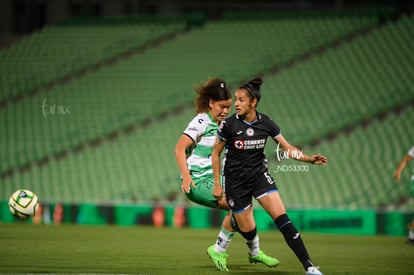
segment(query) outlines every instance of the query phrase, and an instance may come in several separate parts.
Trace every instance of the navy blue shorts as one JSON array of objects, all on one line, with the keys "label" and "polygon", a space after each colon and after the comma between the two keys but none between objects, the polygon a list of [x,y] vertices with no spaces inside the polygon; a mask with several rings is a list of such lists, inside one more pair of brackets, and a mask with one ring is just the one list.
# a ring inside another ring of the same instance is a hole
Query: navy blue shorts
[{"label": "navy blue shorts", "polygon": [[252,198],[258,199],[263,196],[269,193],[278,191],[277,187],[273,179],[270,174],[266,171],[253,177],[249,177],[248,179],[238,179],[223,177],[223,185],[226,196],[227,202],[232,212],[237,213],[242,212],[251,207],[252,203]]}]

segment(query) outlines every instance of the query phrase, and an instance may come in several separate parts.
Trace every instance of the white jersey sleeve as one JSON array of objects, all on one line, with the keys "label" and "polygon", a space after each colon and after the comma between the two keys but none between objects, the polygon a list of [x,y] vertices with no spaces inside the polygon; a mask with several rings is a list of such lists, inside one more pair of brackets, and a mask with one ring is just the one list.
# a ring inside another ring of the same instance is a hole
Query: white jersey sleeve
[{"label": "white jersey sleeve", "polygon": [[410,156],[413,160],[414,158],[414,145],[408,152],[408,156]]},{"label": "white jersey sleeve", "polygon": [[206,114],[205,113],[201,113],[199,114],[198,114],[192,119],[183,133],[190,137],[194,142],[194,143],[198,143],[199,138],[203,133],[206,127],[206,123],[210,120]]}]

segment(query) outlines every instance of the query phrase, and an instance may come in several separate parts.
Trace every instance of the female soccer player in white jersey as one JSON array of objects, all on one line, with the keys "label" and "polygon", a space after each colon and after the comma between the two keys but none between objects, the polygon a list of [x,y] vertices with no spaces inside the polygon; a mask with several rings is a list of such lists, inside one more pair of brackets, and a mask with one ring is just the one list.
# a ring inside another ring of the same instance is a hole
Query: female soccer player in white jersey
[{"label": "female soccer player in white jersey", "polygon": [[[224,81],[218,78],[212,78],[195,88],[197,95],[195,102],[197,115],[191,120],[176,144],[175,151],[176,160],[181,174],[182,179],[181,188],[184,193],[191,201],[212,208],[230,210],[225,200],[215,198],[212,193],[214,187],[211,155],[215,140],[219,123],[228,115],[231,105],[232,97]],[[230,216],[228,213],[223,222],[216,243],[207,249],[207,253],[219,270],[224,271],[228,271],[226,264],[226,259],[227,255],[226,250],[235,232],[230,225]],[[253,248],[250,242],[247,243],[249,250],[249,262],[254,263],[260,262],[270,267],[277,266],[278,260],[268,256],[258,248],[258,243]]]},{"label": "female soccer player in white jersey", "polygon": [[290,158],[294,157],[298,160],[315,164],[327,164],[327,157],[320,155],[307,155],[290,144],[282,135],[278,126],[267,116],[257,111],[256,107],[261,97],[260,88],[262,81],[259,77],[250,81],[237,89],[235,95],[235,103],[236,113],[223,121],[220,125],[212,157],[214,177],[214,196],[221,201],[223,190],[220,184],[220,154],[226,147],[223,175],[223,184],[227,202],[232,212],[238,226],[238,230],[243,237],[253,243],[258,240],[256,227],[252,207],[252,196],[256,199],[273,219],[288,244],[302,264],[307,275],[322,275],[319,269],[313,265],[300,235],[293,225],[287,214],[276,185],[268,170],[264,149],[266,141],[269,136],[288,154]]},{"label": "female soccer player in white jersey", "polygon": [[[400,181],[402,172],[408,163],[413,159],[414,159],[414,146],[413,146],[399,163],[396,169],[394,175],[394,179],[395,177],[396,181]],[[406,243],[410,245],[414,245],[414,220],[412,220],[408,225],[407,227],[409,231],[408,236],[407,242]],[[414,170],[413,168],[413,173],[411,177],[410,186],[410,195],[414,197]]]}]

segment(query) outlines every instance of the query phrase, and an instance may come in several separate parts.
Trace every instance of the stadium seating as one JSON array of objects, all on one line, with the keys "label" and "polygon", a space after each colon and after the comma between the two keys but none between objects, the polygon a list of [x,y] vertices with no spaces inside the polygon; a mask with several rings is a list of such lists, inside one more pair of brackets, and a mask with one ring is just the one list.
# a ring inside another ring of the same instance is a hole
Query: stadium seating
[{"label": "stadium seating", "polygon": [[95,25],[87,26],[83,25],[49,26],[25,39],[6,50],[0,52],[1,63],[0,68],[2,75],[0,79],[0,85],[1,89],[0,100],[16,96],[21,93],[26,93],[37,87],[45,85],[56,79],[63,77],[82,69],[90,67],[119,54],[146,44],[168,34],[185,29],[185,22],[175,22],[170,24],[153,24]]},{"label": "stadium seating", "polygon": [[[1,163],[1,172],[16,166],[21,166],[34,160],[27,152],[38,151],[40,156],[57,154],[62,151],[110,133],[115,129],[126,127],[132,123],[138,123],[151,117],[161,115],[181,105],[192,102],[192,94],[186,93],[196,83],[210,76],[220,76],[230,83],[246,79],[259,72],[267,70],[271,67],[319,46],[329,37],[333,40],[340,38],[345,34],[375,23],[376,16],[356,18],[305,18],[301,20],[286,19],[282,20],[259,20],[251,22],[237,22],[229,21],[208,23],[204,28],[196,29],[185,35],[181,35],[175,40],[132,57],[113,66],[104,68],[98,71],[54,88],[46,94],[40,94],[29,98],[14,106],[6,106],[6,110],[0,110],[0,119],[9,121],[19,127],[10,127],[9,144],[13,144],[5,155],[15,154],[15,160],[5,158]],[[56,108],[54,115],[45,117],[44,111],[45,105]],[[32,120],[29,125],[22,126],[27,120],[18,118],[20,113],[26,113]],[[65,116],[56,114],[59,107],[69,109],[71,115]],[[338,27],[330,29],[321,29],[320,25],[333,25]],[[17,143],[12,139],[16,135],[22,140]],[[167,31],[162,30],[160,35],[154,37],[160,36]],[[64,26],[63,32],[68,32]]]},{"label": "stadium seating", "polygon": [[[402,184],[393,186],[392,173],[398,161],[410,147],[412,111],[408,106],[402,114],[394,114],[395,107],[413,100],[412,71],[413,61],[410,52],[413,47],[413,18],[407,16],[352,40],[345,40],[304,62],[274,74],[273,69],[302,55],[347,37],[351,33],[377,24],[377,17],[314,17],[255,20],[229,20],[209,22],[202,28],[194,29],[168,42],[149,49],[111,67],[107,67],[49,91],[7,106],[0,111],[0,120],[6,127],[1,133],[0,166],[1,173],[14,167],[16,172],[2,180],[1,193],[10,193],[22,183],[26,183],[38,192],[45,201],[77,202],[84,201],[107,203],[165,200],[179,190],[179,176],[173,153],[174,144],[194,113],[193,109],[187,107],[179,114],[178,107],[189,106],[193,99],[192,85],[212,76],[222,77],[233,86],[258,74],[264,75],[263,98],[258,109],[272,116],[292,143],[302,145],[306,152],[321,152],[329,157],[328,167],[309,167],[309,172],[293,173],[275,172],[278,164],[297,164],[290,161],[275,163],[274,153],[275,145],[269,143],[267,151],[271,169],[288,207],[310,207],[375,208],[389,205],[398,200],[405,190]],[[44,103],[50,105],[69,107],[70,115],[44,114]],[[312,141],[320,138],[326,141],[312,147]],[[384,112],[389,114],[383,121],[375,117]],[[26,163],[33,163],[26,171],[18,172]],[[51,158],[44,164],[38,161],[46,156]],[[375,118],[363,128],[366,118]],[[344,131],[349,125],[354,127],[350,133]],[[336,138],[328,139],[334,133]]]},{"label": "stadium seating", "polygon": [[[295,142],[302,144],[308,142],[315,137],[339,130],[347,124],[353,124],[365,117],[373,116],[412,99],[414,95],[414,87],[409,84],[412,79],[412,63],[406,61],[412,59],[411,49],[414,44],[414,39],[405,35],[414,26],[411,18],[411,26],[407,24],[408,18],[402,18],[398,24],[390,24],[352,42],[297,67],[293,70],[274,77],[267,77],[263,90],[285,105],[285,107],[278,109],[274,107],[277,102],[270,100],[262,102],[262,109],[273,116],[277,122],[279,116],[286,127],[286,132],[293,137]],[[395,39],[380,39],[389,35],[395,35]],[[405,30],[398,36],[400,30],[403,26],[407,26]],[[396,37],[405,37],[402,41]]]}]

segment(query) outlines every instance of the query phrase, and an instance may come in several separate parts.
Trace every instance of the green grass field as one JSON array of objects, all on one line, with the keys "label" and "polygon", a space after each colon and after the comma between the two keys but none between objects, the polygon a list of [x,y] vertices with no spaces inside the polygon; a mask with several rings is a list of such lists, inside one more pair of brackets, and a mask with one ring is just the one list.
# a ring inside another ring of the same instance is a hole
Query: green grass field
[{"label": "green grass field", "polygon": [[[215,241],[218,229],[182,229],[143,227],[93,226],[66,225],[58,226],[36,225],[21,223],[0,224],[0,273],[62,273],[171,274],[220,274],[207,257],[205,251],[207,247]],[[414,274],[414,247],[406,245],[404,237],[326,235],[303,233],[302,236],[315,263],[320,266],[325,275],[354,274],[394,274],[399,275]],[[247,258],[247,249],[240,235],[236,235],[229,247],[228,267],[231,274],[278,274],[282,275],[305,274],[301,266],[278,231],[260,232],[261,248],[269,254],[278,258],[281,263],[277,268],[271,268],[258,264],[249,264]]]}]

